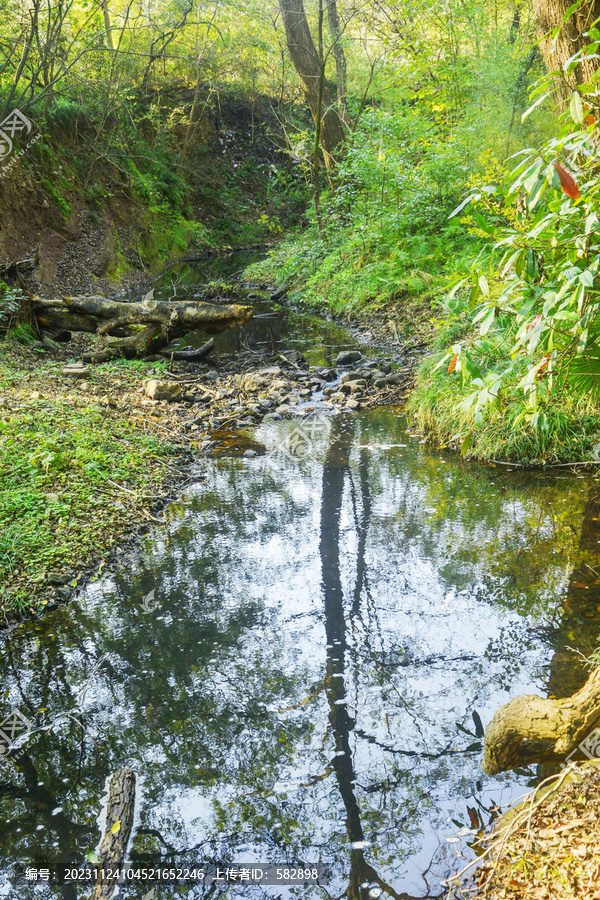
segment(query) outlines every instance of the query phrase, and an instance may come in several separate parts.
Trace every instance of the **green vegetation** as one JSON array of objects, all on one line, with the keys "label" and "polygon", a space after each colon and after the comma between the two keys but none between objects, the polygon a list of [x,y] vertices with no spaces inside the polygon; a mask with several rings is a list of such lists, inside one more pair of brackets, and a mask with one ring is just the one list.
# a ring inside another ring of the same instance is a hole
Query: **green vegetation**
[{"label": "green vegetation", "polygon": [[[517,164],[507,180],[481,186],[462,202],[455,213],[467,211],[466,227],[493,241],[487,275],[478,260],[449,296],[446,309],[461,309],[454,317],[455,334],[449,326],[440,344],[447,352],[422,367],[419,387],[410,405],[421,427],[429,428],[438,439],[461,443],[463,450],[485,459],[494,456],[533,462],[598,460],[597,431],[600,394],[600,289],[597,279],[600,257],[598,230],[600,207],[600,183],[595,154],[596,120],[584,98],[593,92],[591,85],[583,85],[572,93],[568,112],[563,117],[561,133],[538,149],[516,153]],[[574,56],[569,68],[574,69],[582,53],[593,53],[600,44],[600,32],[593,28],[589,35],[599,40]],[[542,78],[533,95],[536,105],[553,82]]]},{"label": "green vegetation", "polygon": [[12,404],[0,409],[0,604],[5,614],[20,615],[45,605],[44,590],[52,573],[70,572],[79,559],[100,561],[117,536],[144,520],[143,508],[149,504],[166,477],[165,461],[175,452],[161,434],[159,438],[143,417],[120,405],[112,394],[102,397],[101,389],[111,390],[116,375],[119,392],[137,385],[140,374],[157,372],[157,365],[122,361],[96,367],[92,384],[100,388],[92,398],[75,386],[69,394],[58,374],[59,363],[42,363],[32,375],[28,354],[4,343],[0,374],[0,397]]}]

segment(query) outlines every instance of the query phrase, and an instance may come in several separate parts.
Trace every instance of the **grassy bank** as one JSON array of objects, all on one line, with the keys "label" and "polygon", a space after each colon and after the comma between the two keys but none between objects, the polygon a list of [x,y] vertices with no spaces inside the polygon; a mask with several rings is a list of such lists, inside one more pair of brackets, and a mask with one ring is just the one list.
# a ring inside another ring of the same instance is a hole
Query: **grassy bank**
[{"label": "grassy bank", "polygon": [[481,421],[476,423],[474,409],[465,410],[462,405],[472,391],[461,388],[457,378],[447,374],[445,369],[434,372],[435,366],[444,353],[431,354],[420,367],[415,389],[407,404],[407,411],[416,421],[418,429],[429,437],[439,446],[462,450],[465,456],[483,461],[499,460],[528,465],[540,465],[573,462],[592,462],[600,457],[600,409],[590,398],[576,398],[567,390],[557,390],[548,397],[543,407],[547,422],[547,429],[534,426],[524,420],[514,429],[513,422],[526,411],[527,403],[522,391],[516,388],[504,395],[499,406],[487,406],[483,411]]},{"label": "grassy bank", "polygon": [[152,414],[152,410],[131,404],[142,374],[153,374],[153,364],[113,363],[96,367],[89,381],[79,382],[61,376],[62,361],[41,359],[38,352],[4,341],[0,369],[0,611],[8,622],[45,606],[56,595],[65,599],[71,589],[67,583],[75,572],[100,563],[114,541],[149,519],[147,511],[170,473],[168,459],[178,452]]}]

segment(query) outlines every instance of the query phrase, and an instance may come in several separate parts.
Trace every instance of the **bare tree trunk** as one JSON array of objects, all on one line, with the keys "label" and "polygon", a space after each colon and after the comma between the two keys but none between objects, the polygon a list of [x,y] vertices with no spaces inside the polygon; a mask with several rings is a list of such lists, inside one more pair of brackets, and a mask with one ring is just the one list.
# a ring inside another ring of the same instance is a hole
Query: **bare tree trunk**
[{"label": "bare tree trunk", "polygon": [[101,0],[102,4],[102,8],[105,30],[105,36],[107,47],[112,51],[114,50],[114,46],[112,36],[112,28],[108,3],[108,0]]},{"label": "bare tree trunk", "polygon": [[21,58],[14,76],[4,107],[2,118],[11,111],[13,102],[17,89],[34,42],[34,37],[36,32],[41,4],[41,0],[34,0],[32,7],[29,12],[31,20],[31,26],[28,33],[24,39],[23,48]]},{"label": "bare tree trunk", "polygon": [[332,39],[332,51],[335,59],[336,67],[337,89],[337,97],[339,113],[344,123],[348,123],[347,106],[347,65],[345,53],[341,40],[342,34],[336,0],[326,0],[327,16]]},{"label": "bare tree trunk", "polygon": [[187,5],[182,11],[180,19],[173,25],[171,29],[163,31],[150,43],[149,58],[142,79],[142,89],[147,90],[150,73],[155,61],[161,59],[165,60],[165,54],[168,47],[175,39],[180,31],[186,26],[187,20],[193,9],[194,4],[194,0],[186,0]]},{"label": "bare tree trunk", "polygon": [[278,0],[285,30],[288,49],[314,120],[320,131],[320,142],[328,173],[335,169],[335,153],[340,150],[345,138],[343,123],[334,104],[329,87],[324,76],[325,59],[321,59],[310,32],[302,0]]},{"label": "bare tree trunk", "polygon": [[[600,17],[600,0],[587,0],[561,25],[571,4],[570,0],[532,0],[537,22],[540,47],[548,71],[560,70],[562,74],[561,99],[568,100],[572,91],[578,85],[589,81],[598,69],[598,59],[588,59],[578,65],[569,76],[564,70],[564,65],[574,54],[581,50],[590,42],[585,35],[595,20]],[[554,38],[551,31],[560,26],[558,33]]]}]

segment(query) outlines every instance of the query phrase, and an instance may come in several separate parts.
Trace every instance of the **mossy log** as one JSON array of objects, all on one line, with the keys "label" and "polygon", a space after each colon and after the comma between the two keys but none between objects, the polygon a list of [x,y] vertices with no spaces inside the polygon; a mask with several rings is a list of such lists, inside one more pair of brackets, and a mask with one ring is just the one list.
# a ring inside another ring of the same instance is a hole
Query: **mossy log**
[{"label": "mossy log", "polygon": [[100,870],[110,869],[114,870],[122,867],[133,826],[135,806],[135,793],[136,779],[132,770],[127,766],[116,771],[111,778],[108,797],[105,831],[98,853],[99,861],[97,867],[99,871],[98,879],[95,885],[92,900],[109,900],[113,897],[117,883],[114,879],[104,881],[100,877]]},{"label": "mossy log", "polygon": [[535,763],[559,764],[599,757],[600,751],[600,717],[600,669],[596,669],[581,689],[571,696],[563,699],[546,699],[533,695],[522,695],[512,700],[497,711],[486,729],[483,768],[489,775]]},{"label": "mossy log", "polygon": [[91,296],[49,298],[32,298],[32,307],[39,326],[50,331],[94,333],[107,339],[105,349],[101,353],[102,358],[121,355],[131,357],[158,353],[173,340],[200,329],[211,335],[245,324],[253,317],[253,307],[234,304],[221,305],[193,300],[126,302]]}]

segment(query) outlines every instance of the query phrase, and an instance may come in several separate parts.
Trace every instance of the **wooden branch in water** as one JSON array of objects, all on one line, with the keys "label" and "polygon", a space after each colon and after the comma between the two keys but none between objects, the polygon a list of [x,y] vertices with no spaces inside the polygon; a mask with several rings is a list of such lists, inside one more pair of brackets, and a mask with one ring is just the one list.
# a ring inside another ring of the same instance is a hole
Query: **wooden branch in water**
[{"label": "wooden branch in water", "polygon": [[[533,695],[521,695],[499,709],[486,729],[483,768],[489,775],[535,763],[558,764],[587,759],[600,754],[600,735],[590,738],[595,729],[600,727],[600,667],[592,673],[583,687],[570,697],[562,699],[546,699]],[[579,746],[589,737],[588,755]]]},{"label": "wooden branch in water", "polygon": [[160,351],[161,355],[177,361],[198,361],[209,355],[214,348],[214,339],[212,338],[197,349],[167,351],[169,350]]},{"label": "wooden branch in water", "polygon": [[[133,825],[135,805],[135,773],[127,766],[116,771],[111,778],[108,797],[105,832],[100,845],[98,869],[113,869],[122,867]],[[116,880],[101,880],[99,875],[91,900],[110,900],[115,892]]]}]

